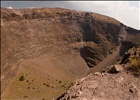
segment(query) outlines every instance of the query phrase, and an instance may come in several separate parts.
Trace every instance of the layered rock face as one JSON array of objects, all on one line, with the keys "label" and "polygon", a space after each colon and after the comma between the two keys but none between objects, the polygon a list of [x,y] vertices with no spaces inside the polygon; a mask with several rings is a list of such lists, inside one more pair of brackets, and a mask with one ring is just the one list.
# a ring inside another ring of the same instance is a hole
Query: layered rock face
[{"label": "layered rock face", "polygon": [[[8,56],[12,57],[12,55],[19,53],[22,51],[25,52],[27,49],[32,48],[36,48],[39,46],[43,47],[41,49],[48,45],[50,46],[54,45],[56,51],[58,52],[57,47],[62,49],[62,47],[64,48],[68,48],[68,50],[62,50],[65,52],[70,50],[70,49],[74,50],[79,50],[79,51],[84,59],[91,64],[87,64],[90,66],[88,67],[93,67],[93,65],[95,65],[104,58],[108,51],[118,44],[118,39],[121,32],[122,27],[121,23],[114,19],[101,15],[95,13],[81,12],[62,9],[57,8],[55,9],[41,8],[43,9],[25,9],[17,10],[1,9],[2,15],[1,13],[2,25],[2,55],[3,65],[5,65],[9,57]],[[36,52],[38,53],[34,54],[33,51],[31,56],[29,51],[28,50],[29,53],[23,53],[25,58],[32,58],[46,52],[45,49],[43,50],[36,50],[40,52]],[[21,57],[17,57],[15,56],[13,60],[17,58],[18,59],[22,58]]]},{"label": "layered rock face", "polygon": [[[1,8],[1,48],[2,67],[1,65],[2,71],[2,79],[1,77],[3,87],[2,92],[6,89],[8,83],[12,78],[17,76],[17,74],[28,72],[30,70],[34,74],[37,70],[39,73],[43,73],[41,77],[46,73],[53,77],[62,79],[69,78],[69,81],[85,76],[88,73],[89,69],[100,63],[109,53],[110,51],[114,51],[114,48],[120,45],[121,41],[125,40],[127,34],[125,31],[124,25],[118,21],[112,18],[98,14],[94,13],[77,11],[58,8],[52,8],[30,9],[9,9]],[[30,69],[34,69],[37,68],[37,69],[33,71]],[[56,75],[59,74],[60,76]],[[60,74],[63,73],[63,75]]]}]

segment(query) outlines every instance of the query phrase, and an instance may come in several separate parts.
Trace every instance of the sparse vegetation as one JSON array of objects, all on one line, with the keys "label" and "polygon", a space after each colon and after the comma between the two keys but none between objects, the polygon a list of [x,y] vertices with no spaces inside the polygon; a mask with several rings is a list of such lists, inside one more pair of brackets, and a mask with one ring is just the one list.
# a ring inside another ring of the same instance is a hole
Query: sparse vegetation
[{"label": "sparse vegetation", "polygon": [[23,75],[21,76],[20,76],[19,80],[22,81],[26,80],[25,79],[24,75]]},{"label": "sparse vegetation", "polygon": [[49,84],[46,84],[47,87],[49,87]]},{"label": "sparse vegetation", "polygon": [[140,58],[135,58],[131,59],[131,62],[129,68],[131,68],[136,74],[140,74]]},{"label": "sparse vegetation", "polygon": [[59,83],[62,83],[60,80]]},{"label": "sparse vegetation", "polygon": [[46,83],[43,83],[43,85],[46,85]]},{"label": "sparse vegetation", "polygon": [[75,85],[73,84],[75,83],[71,83],[71,86]]},{"label": "sparse vegetation", "polygon": [[32,82],[36,79],[35,78],[31,80],[33,81]]},{"label": "sparse vegetation", "polygon": [[24,95],[26,96],[23,96],[23,98],[27,98],[29,96]]},{"label": "sparse vegetation", "polygon": [[43,83],[43,85],[47,86],[45,87],[50,87],[50,85],[46,83]]},{"label": "sparse vegetation", "polygon": [[26,88],[30,90],[30,87],[28,87]]},{"label": "sparse vegetation", "polygon": [[116,63],[119,64],[121,64],[123,58],[124,57],[120,56]]},{"label": "sparse vegetation", "polygon": [[66,86],[64,84],[60,87],[66,88]]},{"label": "sparse vegetation", "polygon": [[71,83],[70,84],[67,88],[67,90],[72,86],[75,84],[73,82]]}]

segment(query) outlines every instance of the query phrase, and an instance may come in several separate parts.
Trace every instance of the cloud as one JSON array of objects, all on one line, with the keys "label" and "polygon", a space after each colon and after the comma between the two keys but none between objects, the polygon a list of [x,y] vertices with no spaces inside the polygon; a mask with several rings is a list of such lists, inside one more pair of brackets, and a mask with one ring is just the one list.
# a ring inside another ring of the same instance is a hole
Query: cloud
[{"label": "cloud", "polygon": [[13,9],[13,7],[9,6],[10,7],[5,7],[8,9]]},{"label": "cloud", "polygon": [[58,7],[71,9],[75,10],[86,11],[94,12],[109,16],[114,18],[118,20],[128,26],[130,26],[137,29],[140,29],[140,24],[139,26],[140,21],[139,16],[140,18],[140,1],[11,1],[5,2],[7,1],[2,1],[2,6],[8,7],[6,6],[11,6],[15,8],[22,8],[33,7],[37,8],[46,7]]},{"label": "cloud", "polygon": [[26,7],[30,9],[36,8],[34,7]]},{"label": "cloud", "polygon": [[139,16],[140,18],[140,8],[137,6],[132,5],[130,1],[70,1],[71,5],[73,5],[73,8],[72,9],[82,10],[85,11],[89,11],[98,13],[106,15],[114,18],[127,25],[137,29],[140,29],[140,24],[139,26],[140,21]]}]

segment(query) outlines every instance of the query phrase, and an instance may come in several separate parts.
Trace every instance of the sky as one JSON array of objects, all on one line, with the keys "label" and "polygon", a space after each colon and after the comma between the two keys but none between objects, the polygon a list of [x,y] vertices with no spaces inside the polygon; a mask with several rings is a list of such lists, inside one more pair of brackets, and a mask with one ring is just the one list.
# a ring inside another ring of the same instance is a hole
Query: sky
[{"label": "sky", "polygon": [[24,8],[28,8],[32,7],[35,8],[50,7],[48,8],[58,7],[70,9],[84,11],[93,12],[109,16],[114,18],[118,20],[128,26],[138,29],[140,29],[140,1],[1,1],[1,7],[7,7],[11,9],[11,8],[15,9]]}]

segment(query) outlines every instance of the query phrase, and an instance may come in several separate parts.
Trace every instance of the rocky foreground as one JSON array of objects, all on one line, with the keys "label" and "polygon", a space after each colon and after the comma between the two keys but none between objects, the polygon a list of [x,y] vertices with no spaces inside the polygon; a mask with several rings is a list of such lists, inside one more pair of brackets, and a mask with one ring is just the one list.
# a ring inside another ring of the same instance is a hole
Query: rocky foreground
[{"label": "rocky foreground", "polygon": [[110,72],[113,72],[111,73],[103,73],[97,72],[93,74],[91,74],[81,79],[77,80],[75,84],[58,100],[140,100],[140,77],[137,77],[135,76],[130,72],[125,69],[123,65],[113,65]]},{"label": "rocky foreground", "polygon": [[102,72],[95,72],[94,74],[90,74],[87,76],[76,81],[76,83],[64,94],[57,100],[140,100],[140,74],[139,76],[140,70],[140,48],[132,48],[126,52],[124,57],[122,59],[121,63],[119,64],[107,66]]}]

